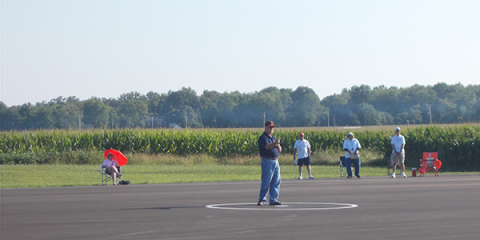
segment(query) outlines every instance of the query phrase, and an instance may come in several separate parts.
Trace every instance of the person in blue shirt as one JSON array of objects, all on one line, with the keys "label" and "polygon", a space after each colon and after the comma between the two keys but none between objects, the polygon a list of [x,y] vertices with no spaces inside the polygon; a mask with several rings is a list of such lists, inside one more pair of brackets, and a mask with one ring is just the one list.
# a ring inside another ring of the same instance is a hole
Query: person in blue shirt
[{"label": "person in blue shirt", "polygon": [[272,121],[266,121],[265,126],[264,133],[260,136],[258,140],[259,152],[261,159],[261,186],[259,198],[257,205],[263,205],[266,201],[266,196],[270,187],[270,194],[269,205],[282,205],[278,200],[279,193],[281,181],[280,172],[280,167],[278,161],[278,156],[282,149],[280,145],[280,139],[277,139],[272,135],[276,126]]}]

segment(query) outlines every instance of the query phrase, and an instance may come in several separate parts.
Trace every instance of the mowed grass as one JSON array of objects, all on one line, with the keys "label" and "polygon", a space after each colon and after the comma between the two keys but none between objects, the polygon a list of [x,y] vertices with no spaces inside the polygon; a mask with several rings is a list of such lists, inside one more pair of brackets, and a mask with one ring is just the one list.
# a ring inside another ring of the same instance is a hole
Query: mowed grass
[{"label": "mowed grass", "polygon": [[[261,171],[260,166],[224,165],[130,165],[124,166],[122,170],[124,174],[123,179],[129,180],[131,184],[148,184],[171,183],[200,182],[233,181],[260,180],[261,176]],[[101,181],[101,174],[95,171],[99,169],[99,165],[0,165],[1,181],[1,188],[25,188],[48,187],[77,186],[91,186],[100,185]],[[312,166],[312,172],[315,178],[340,178],[339,166]],[[379,167],[361,167],[361,176],[387,176],[387,169]],[[282,179],[296,179],[298,176],[298,167],[293,165],[281,166],[281,175]],[[304,177],[308,175],[304,166]]]},{"label": "mowed grass", "polygon": [[[143,154],[128,155],[129,164],[122,168],[123,180],[129,180],[131,184],[152,184],[171,183],[204,182],[260,180],[261,176],[260,159],[256,156],[239,156],[226,159],[220,159],[206,155],[193,155],[181,157],[170,154],[153,155]],[[25,188],[48,187],[79,186],[93,186],[101,184],[101,176],[98,172],[101,160],[98,164],[90,165],[56,164],[7,165],[0,165],[0,188]],[[315,178],[340,178],[339,157],[343,152],[337,151],[319,151],[312,154],[312,173]],[[360,176],[384,176],[388,179],[386,163],[382,155],[373,151],[364,150],[362,155]],[[293,155],[280,155],[281,179],[298,179],[298,166],[293,165]],[[303,177],[309,177],[305,167],[303,167]],[[411,167],[407,166],[406,171],[407,175],[411,175]],[[397,176],[402,172],[397,167]]]}]

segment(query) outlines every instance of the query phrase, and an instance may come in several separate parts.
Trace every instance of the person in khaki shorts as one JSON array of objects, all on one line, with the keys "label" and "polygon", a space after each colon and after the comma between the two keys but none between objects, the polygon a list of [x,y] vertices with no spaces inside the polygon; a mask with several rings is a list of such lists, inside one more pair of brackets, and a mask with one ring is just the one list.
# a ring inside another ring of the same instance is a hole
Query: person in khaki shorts
[{"label": "person in khaki shorts", "polygon": [[391,159],[391,164],[393,167],[393,173],[391,177],[395,179],[395,173],[397,164],[401,166],[402,175],[403,179],[407,177],[405,173],[405,166],[404,162],[405,158],[405,152],[404,148],[406,143],[405,144],[405,139],[403,135],[399,135],[401,130],[398,126],[395,130],[395,134],[391,139],[391,143],[393,151],[392,150]]}]

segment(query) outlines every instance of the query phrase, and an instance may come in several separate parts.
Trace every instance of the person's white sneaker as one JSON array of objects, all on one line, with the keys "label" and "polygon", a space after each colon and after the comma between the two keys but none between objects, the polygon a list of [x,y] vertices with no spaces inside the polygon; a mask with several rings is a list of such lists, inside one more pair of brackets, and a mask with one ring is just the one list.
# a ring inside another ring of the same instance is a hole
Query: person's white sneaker
[{"label": "person's white sneaker", "polygon": [[391,178],[395,178],[395,173],[391,175]]},{"label": "person's white sneaker", "polygon": [[313,179],[315,178],[311,175],[310,174],[309,179]]},{"label": "person's white sneaker", "polygon": [[403,178],[407,178],[406,174],[403,172],[402,171],[402,176]]},{"label": "person's white sneaker", "polygon": [[302,176],[300,176],[299,175],[298,180],[302,180]]}]

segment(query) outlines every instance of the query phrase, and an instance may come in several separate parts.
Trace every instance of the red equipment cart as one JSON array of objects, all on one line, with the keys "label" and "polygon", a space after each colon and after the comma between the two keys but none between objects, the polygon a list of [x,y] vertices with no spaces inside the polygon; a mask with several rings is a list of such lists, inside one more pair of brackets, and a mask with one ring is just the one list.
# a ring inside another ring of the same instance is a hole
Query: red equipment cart
[{"label": "red equipment cart", "polygon": [[434,173],[434,176],[438,176],[440,172],[438,172],[442,165],[442,163],[438,158],[438,153],[436,152],[424,152],[423,155],[423,159],[420,159],[420,165],[419,172],[420,176],[425,176],[426,172],[430,172]]}]

